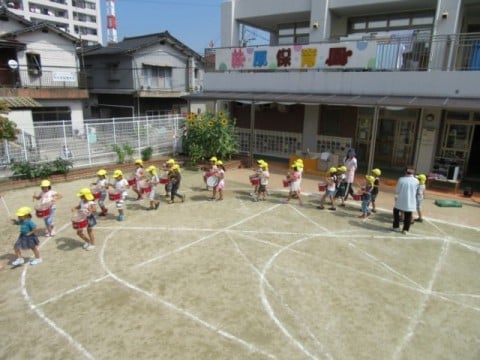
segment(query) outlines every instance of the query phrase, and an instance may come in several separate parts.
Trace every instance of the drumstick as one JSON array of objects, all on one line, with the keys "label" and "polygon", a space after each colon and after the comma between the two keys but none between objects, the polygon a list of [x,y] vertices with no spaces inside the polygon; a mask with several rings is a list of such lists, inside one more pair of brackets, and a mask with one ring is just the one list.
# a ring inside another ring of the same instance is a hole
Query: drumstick
[{"label": "drumstick", "polygon": [[5,208],[7,212],[9,217],[11,217],[11,214],[9,209],[5,201],[3,196],[0,196],[4,205]]}]

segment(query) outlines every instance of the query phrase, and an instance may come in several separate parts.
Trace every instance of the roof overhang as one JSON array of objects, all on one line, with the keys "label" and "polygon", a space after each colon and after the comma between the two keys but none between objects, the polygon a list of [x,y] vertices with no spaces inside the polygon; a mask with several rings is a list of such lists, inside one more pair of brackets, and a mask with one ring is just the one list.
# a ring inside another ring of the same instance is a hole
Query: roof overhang
[{"label": "roof overhang", "polygon": [[0,101],[5,101],[10,109],[21,108],[27,108],[42,107],[42,104],[41,104],[32,98],[30,97],[0,97]]},{"label": "roof overhang", "polygon": [[210,101],[217,100],[236,101],[244,103],[261,102],[270,102],[282,104],[292,104],[317,105],[321,104],[330,105],[357,106],[369,106],[417,108],[421,107],[442,108],[471,109],[479,110],[480,106],[480,99],[474,98],[440,97],[406,96],[357,95],[325,94],[278,93],[238,92],[222,92],[206,91],[206,92],[191,94],[184,97],[191,101]]}]

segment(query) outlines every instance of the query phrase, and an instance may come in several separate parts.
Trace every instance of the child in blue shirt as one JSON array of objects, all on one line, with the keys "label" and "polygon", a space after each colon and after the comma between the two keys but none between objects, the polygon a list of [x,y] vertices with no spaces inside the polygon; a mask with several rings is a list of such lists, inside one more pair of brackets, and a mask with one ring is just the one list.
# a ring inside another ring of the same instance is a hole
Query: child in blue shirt
[{"label": "child in blue shirt", "polygon": [[367,219],[369,215],[368,207],[371,200],[371,194],[373,190],[375,178],[370,175],[368,175],[364,178],[366,178],[366,183],[364,187],[362,187],[362,195],[361,199],[362,199],[361,207],[362,213],[358,218]]},{"label": "child in blue shirt", "polygon": [[32,209],[28,207],[21,207],[16,212],[17,219],[12,219],[13,223],[20,226],[20,234],[14,245],[14,251],[17,258],[12,263],[13,266],[18,266],[24,264],[25,261],[21,253],[21,249],[31,249],[36,257],[30,261],[30,265],[36,265],[42,262],[38,246],[39,246],[39,240],[36,234],[37,228],[36,224],[31,220],[32,216],[31,213]]}]

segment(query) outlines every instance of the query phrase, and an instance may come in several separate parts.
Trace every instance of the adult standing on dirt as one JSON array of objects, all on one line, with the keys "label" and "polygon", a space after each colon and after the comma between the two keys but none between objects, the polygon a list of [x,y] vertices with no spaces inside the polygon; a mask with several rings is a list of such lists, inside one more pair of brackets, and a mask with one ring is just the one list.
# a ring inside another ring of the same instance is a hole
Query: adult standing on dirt
[{"label": "adult standing on dirt", "polygon": [[407,235],[411,224],[412,212],[416,210],[416,206],[417,202],[416,197],[419,185],[419,180],[414,175],[414,169],[411,167],[407,167],[405,175],[398,179],[395,194],[395,203],[393,211],[393,231],[399,231],[400,215],[401,211],[403,214],[403,224],[402,233]]},{"label": "adult standing on dirt", "polygon": [[357,162],[355,150],[351,147],[347,152],[347,153],[344,159],[344,165],[347,169],[345,174],[346,178],[346,185],[344,201],[346,201],[350,193],[353,198],[354,192],[352,186],[354,182],[355,178],[355,174],[357,167]]}]

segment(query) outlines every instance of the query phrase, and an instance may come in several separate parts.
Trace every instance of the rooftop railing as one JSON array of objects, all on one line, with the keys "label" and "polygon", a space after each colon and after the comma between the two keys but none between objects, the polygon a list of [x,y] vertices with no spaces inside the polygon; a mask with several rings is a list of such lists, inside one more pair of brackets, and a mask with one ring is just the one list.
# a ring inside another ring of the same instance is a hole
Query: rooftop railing
[{"label": "rooftop railing", "polygon": [[0,87],[7,88],[34,88],[38,89],[45,88],[75,88],[86,89],[87,85],[86,76],[85,72],[79,71],[75,68],[58,68],[54,69],[48,68],[19,68],[15,69],[5,68],[0,68]]}]

